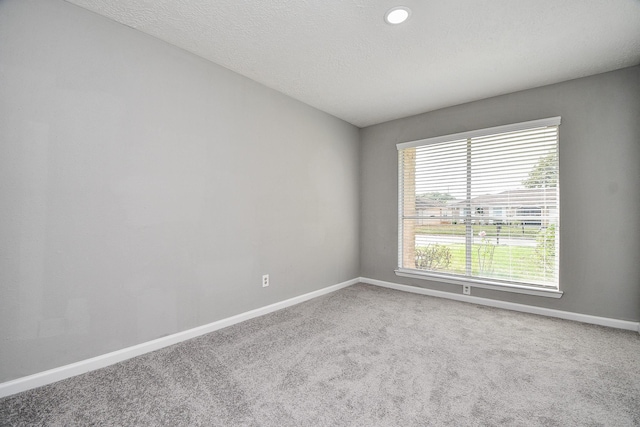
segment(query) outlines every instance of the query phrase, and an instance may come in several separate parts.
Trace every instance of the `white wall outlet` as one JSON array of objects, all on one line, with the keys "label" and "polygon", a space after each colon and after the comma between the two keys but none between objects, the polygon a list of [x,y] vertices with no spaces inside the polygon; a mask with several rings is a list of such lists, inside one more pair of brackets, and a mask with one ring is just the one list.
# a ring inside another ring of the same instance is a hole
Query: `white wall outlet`
[{"label": "white wall outlet", "polygon": [[262,286],[264,287],[268,287],[269,285],[269,276],[270,275],[266,274],[262,276]]},{"label": "white wall outlet", "polygon": [[471,293],[471,289],[470,285],[463,285],[463,294],[466,295],[470,295]]}]

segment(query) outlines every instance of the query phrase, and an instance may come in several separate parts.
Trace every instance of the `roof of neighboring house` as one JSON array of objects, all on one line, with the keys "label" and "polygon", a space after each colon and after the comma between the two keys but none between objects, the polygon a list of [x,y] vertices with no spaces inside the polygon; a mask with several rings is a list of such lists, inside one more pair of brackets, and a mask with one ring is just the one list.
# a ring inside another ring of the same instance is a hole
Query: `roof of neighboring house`
[{"label": "roof of neighboring house", "polygon": [[431,198],[427,196],[421,195],[416,197],[416,209],[421,210],[421,209],[436,208],[440,208],[447,207],[449,201],[440,200]]}]

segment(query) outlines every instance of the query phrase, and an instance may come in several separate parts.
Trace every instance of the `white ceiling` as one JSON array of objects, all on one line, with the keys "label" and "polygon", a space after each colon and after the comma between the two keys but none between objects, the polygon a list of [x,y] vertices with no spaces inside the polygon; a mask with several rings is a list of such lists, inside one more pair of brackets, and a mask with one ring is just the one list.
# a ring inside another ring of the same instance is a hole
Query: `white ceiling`
[{"label": "white ceiling", "polygon": [[[640,0],[159,0],[67,0],[189,51],[360,127],[484,98],[640,64]],[[413,14],[405,24],[392,26],[383,21],[383,14],[397,4],[408,6]]]}]

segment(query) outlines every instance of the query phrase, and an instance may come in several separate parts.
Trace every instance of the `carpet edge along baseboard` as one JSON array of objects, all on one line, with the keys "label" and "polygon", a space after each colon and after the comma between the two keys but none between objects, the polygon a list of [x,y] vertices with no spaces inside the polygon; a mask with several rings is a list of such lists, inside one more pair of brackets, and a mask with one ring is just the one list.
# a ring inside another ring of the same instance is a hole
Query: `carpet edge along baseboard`
[{"label": "carpet edge along baseboard", "polygon": [[358,277],[353,279],[308,293],[184,331],[84,360],[5,382],[0,384],[0,398],[36,388],[108,366],[172,345],[266,314],[333,292],[358,283],[362,283],[401,291],[483,305],[510,310],[553,317],[585,323],[640,332],[640,322],[627,321],[545,308],[435,290],[363,277]]},{"label": "carpet edge along baseboard", "polygon": [[99,369],[172,345],[263,315],[336,291],[359,282],[359,277],[334,285],[330,286],[285,300],[219,320],[211,323],[162,337],[101,355],[66,365],[5,382],[0,384],[0,398],[5,397]]}]

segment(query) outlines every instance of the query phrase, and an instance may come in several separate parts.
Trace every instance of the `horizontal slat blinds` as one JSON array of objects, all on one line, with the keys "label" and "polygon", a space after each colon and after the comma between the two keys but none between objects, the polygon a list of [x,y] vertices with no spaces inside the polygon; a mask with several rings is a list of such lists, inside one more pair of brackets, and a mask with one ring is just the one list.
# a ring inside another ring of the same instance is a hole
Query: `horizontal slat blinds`
[{"label": "horizontal slat blinds", "polygon": [[506,284],[523,284],[558,289],[559,217],[558,157],[558,135],[559,117],[503,127],[470,132],[408,143],[398,144],[400,173],[399,216],[399,268],[502,281]]}]

